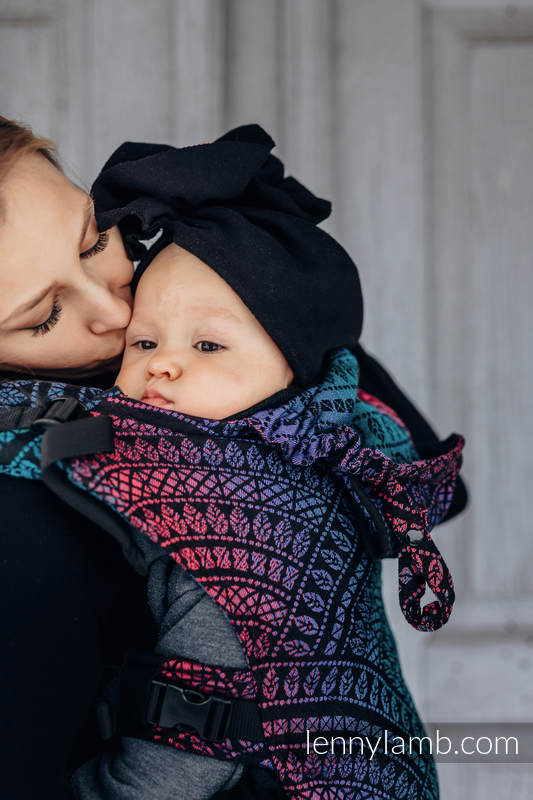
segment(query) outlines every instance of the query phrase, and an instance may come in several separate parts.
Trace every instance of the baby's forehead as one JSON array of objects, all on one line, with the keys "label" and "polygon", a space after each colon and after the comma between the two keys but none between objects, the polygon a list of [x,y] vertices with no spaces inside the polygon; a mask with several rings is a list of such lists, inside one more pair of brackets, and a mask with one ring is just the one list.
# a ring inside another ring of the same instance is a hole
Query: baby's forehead
[{"label": "baby's forehead", "polygon": [[145,269],[138,284],[134,299],[134,309],[149,306],[157,306],[160,310],[181,311],[207,314],[228,320],[241,321],[245,308],[243,302],[233,289],[221,276],[193,254],[172,243],[160,251]]},{"label": "baby's forehead", "polygon": [[223,292],[219,292],[216,287],[210,287],[175,281],[163,282],[155,281],[155,274],[152,282],[147,274],[140,283],[134,299],[133,313],[135,320],[148,317],[165,318],[172,320],[177,320],[184,317],[212,318],[218,321],[235,324],[240,324],[244,321],[238,307],[227,302],[227,298]]}]

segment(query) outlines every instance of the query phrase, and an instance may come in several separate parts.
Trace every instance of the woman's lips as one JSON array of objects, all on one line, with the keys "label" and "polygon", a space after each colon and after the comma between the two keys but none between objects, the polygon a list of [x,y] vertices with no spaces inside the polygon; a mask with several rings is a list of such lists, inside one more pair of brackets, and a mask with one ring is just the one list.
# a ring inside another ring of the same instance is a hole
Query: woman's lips
[{"label": "woman's lips", "polygon": [[149,391],[144,394],[140,399],[142,403],[143,402],[155,406],[163,408],[168,407],[173,405],[172,401],[168,400],[157,392]]}]

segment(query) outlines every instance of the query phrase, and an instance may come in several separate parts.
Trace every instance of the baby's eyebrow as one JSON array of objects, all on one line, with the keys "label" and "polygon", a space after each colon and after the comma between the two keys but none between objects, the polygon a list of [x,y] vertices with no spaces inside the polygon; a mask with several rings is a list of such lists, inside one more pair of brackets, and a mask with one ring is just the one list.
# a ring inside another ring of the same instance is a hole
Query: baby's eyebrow
[{"label": "baby's eyebrow", "polygon": [[232,320],[238,323],[242,323],[242,320],[232,312],[230,310],[223,307],[219,307],[202,305],[198,305],[194,306],[190,306],[190,310],[197,311],[208,314],[212,316],[216,316]]}]

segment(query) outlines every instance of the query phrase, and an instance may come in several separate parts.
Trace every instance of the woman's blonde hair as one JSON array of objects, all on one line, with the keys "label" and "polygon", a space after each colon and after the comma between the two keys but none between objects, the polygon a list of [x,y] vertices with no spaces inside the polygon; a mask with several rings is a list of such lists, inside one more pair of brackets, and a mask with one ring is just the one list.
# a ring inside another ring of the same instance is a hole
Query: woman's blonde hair
[{"label": "woman's blonde hair", "polygon": [[24,153],[33,153],[37,152],[41,154],[56,167],[61,170],[57,155],[57,149],[54,143],[49,139],[36,136],[28,125],[0,116],[0,182],[9,169]]}]

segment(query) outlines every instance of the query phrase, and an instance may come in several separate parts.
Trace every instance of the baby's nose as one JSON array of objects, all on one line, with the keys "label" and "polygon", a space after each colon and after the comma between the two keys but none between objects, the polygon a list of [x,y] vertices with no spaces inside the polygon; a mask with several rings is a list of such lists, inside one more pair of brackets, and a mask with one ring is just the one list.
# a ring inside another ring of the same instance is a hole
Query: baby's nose
[{"label": "baby's nose", "polygon": [[170,380],[176,380],[182,373],[182,367],[178,360],[170,354],[158,353],[148,361],[147,370],[150,376],[165,377]]}]

